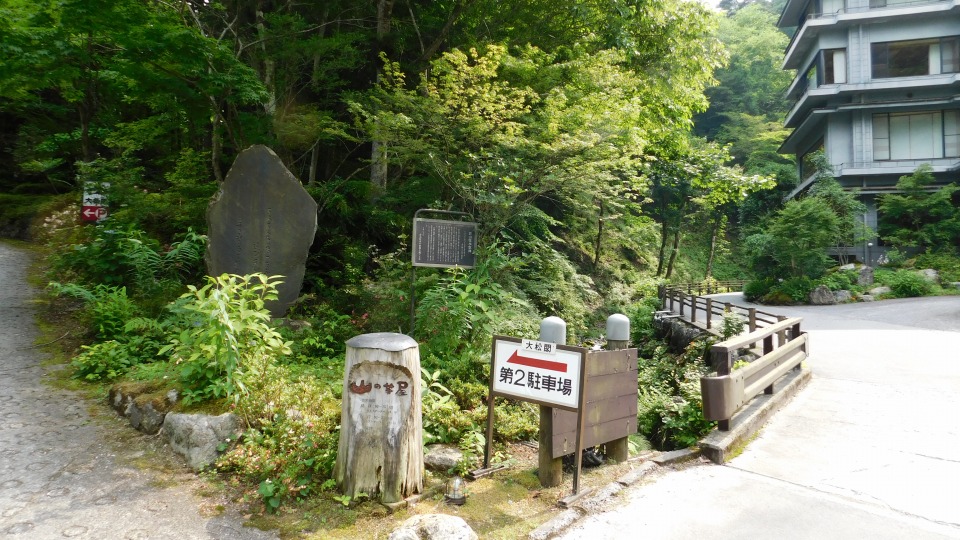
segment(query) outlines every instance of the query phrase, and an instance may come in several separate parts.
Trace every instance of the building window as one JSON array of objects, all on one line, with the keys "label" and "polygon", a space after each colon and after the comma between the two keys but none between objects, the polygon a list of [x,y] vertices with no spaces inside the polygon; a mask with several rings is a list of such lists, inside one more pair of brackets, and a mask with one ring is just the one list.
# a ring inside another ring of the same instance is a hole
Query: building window
[{"label": "building window", "polygon": [[823,71],[824,79],[824,84],[839,84],[846,83],[846,49],[833,49],[822,51],[824,67]]},{"label": "building window", "polygon": [[892,42],[871,43],[872,71],[872,78],[890,78],[927,75],[945,73],[957,73],[960,69],[960,38],[955,37]]},{"label": "building window", "polygon": [[874,160],[902,160],[933,159],[947,157],[960,157],[960,110],[905,113],[882,113],[873,115],[873,144]]}]

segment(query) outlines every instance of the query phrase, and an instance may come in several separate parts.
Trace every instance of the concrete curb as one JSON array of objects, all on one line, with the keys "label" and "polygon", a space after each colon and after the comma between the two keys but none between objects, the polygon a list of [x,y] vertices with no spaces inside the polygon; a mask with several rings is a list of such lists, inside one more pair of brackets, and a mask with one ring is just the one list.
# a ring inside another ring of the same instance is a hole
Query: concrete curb
[{"label": "concrete curb", "polygon": [[723,464],[736,452],[765,424],[769,421],[773,414],[802,389],[812,378],[812,370],[808,367],[804,367],[799,371],[790,371],[774,384],[781,387],[772,395],[760,394],[730,420],[731,429],[727,431],[714,430],[700,442],[700,452],[714,463]]},{"label": "concrete curb", "polygon": [[624,475],[617,480],[608,484],[602,488],[578,501],[575,506],[562,512],[527,535],[529,540],[546,540],[559,534],[585,516],[601,511],[608,500],[625,488],[636,483],[660,467],[651,461],[646,461],[637,468]]}]

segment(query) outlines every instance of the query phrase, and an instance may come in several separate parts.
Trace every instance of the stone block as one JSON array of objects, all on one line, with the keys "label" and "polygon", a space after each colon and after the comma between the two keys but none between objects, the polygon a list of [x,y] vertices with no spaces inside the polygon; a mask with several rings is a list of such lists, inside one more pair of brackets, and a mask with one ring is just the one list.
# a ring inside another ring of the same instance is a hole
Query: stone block
[{"label": "stone block", "polygon": [[317,228],[317,204],[274,152],[264,145],[254,145],[239,154],[220,189],[213,199],[207,211],[209,245],[205,257],[209,275],[262,273],[270,276],[283,275],[283,282],[278,288],[278,300],[268,303],[267,307],[274,317],[281,317],[299,296],[305,269],[305,262]]}]

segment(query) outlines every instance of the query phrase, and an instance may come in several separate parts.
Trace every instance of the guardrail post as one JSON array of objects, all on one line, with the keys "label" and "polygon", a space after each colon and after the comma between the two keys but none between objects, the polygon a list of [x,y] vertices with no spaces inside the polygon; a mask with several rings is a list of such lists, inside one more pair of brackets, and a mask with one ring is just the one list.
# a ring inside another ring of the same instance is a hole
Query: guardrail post
[{"label": "guardrail post", "polygon": [[697,307],[699,296],[691,296],[691,322],[694,323],[696,322],[697,312]]},{"label": "guardrail post", "polygon": [[748,312],[749,322],[749,331],[752,332],[757,329],[756,308],[749,308],[749,314]]},{"label": "guardrail post", "polygon": [[[721,349],[722,350],[711,350],[711,363],[716,369],[718,376],[729,375],[732,367],[732,361],[730,351]],[[718,420],[718,429],[721,431],[730,431],[730,421],[728,418],[723,420]]]},{"label": "guardrail post", "polygon": [[713,304],[713,298],[706,298],[706,327],[708,330],[711,328],[711,324]]},{"label": "guardrail post", "polygon": [[[626,315],[620,314],[614,314],[609,316],[606,322],[607,342],[607,350],[621,350],[629,347],[630,325],[630,320]],[[627,437],[625,437],[605,443],[606,457],[620,463],[627,461],[629,457],[629,446]]]},{"label": "guardrail post", "polygon": [[[773,335],[769,335],[763,339],[762,356],[772,353],[774,349]],[[764,393],[769,395],[774,393],[774,385],[772,384],[764,389]]]},{"label": "guardrail post", "polygon": [[686,314],[684,313],[685,309],[685,295],[682,291],[680,292],[679,293],[679,315],[682,317]]},{"label": "guardrail post", "polygon": [[[790,338],[791,340],[800,338],[802,334],[800,328],[801,323],[797,322],[791,329],[790,334]],[[803,345],[803,349],[806,355],[809,355],[810,351],[808,349],[809,345],[809,341]],[[794,371],[801,371],[803,366],[799,363],[794,369]]]},{"label": "guardrail post", "polygon": [[[552,487],[562,484],[562,458],[553,459],[552,454],[553,422],[553,409],[540,404],[539,409],[540,417],[538,443],[538,476],[541,483],[544,487]],[[558,317],[552,316],[541,320],[539,339],[541,341],[554,343],[560,345],[566,345],[567,336],[566,323]]]},{"label": "guardrail post", "polygon": [[[778,347],[781,347],[787,343],[787,332],[788,331],[784,330],[777,333],[778,341]],[[777,318],[778,322],[782,322],[782,321],[786,320],[786,316],[778,315]]]}]

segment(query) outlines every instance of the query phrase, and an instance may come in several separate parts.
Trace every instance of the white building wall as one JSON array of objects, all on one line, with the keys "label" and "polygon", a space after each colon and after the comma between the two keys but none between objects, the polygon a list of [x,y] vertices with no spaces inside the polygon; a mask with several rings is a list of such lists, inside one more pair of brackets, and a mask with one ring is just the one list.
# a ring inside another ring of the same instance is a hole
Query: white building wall
[{"label": "white building wall", "polygon": [[825,151],[832,166],[838,170],[841,165],[854,162],[854,142],[855,140],[851,123],[850,113],[836,113],[829,116],[827,123],[827,127],[824,141]]}]

